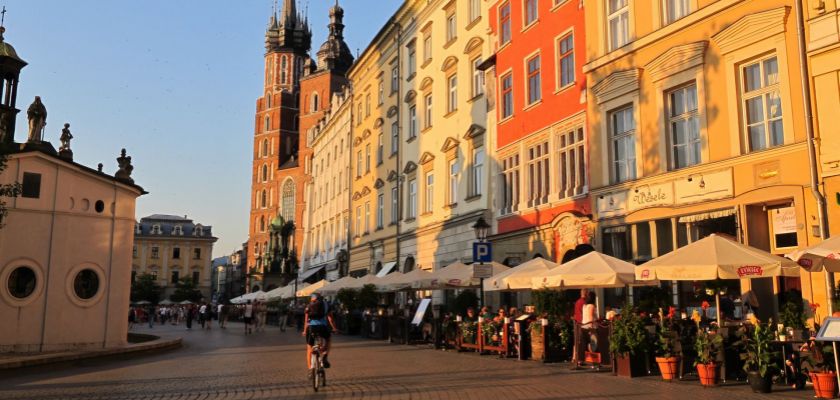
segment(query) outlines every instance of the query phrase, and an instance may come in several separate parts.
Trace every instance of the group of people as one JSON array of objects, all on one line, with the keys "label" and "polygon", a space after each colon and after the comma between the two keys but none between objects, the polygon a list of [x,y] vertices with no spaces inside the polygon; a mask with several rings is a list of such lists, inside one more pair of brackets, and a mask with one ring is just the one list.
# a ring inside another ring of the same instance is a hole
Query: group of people
[{"label": "group of people", "polygon": [[244,324],[245,334],[252,334],[255,332],[253,331],[260,332],[264,331],[266,323],[268,310],[266,302],[260,301],[254,301],[248,300],[246,304],[239,307],[242,314]]},{"label": "group of people", "polygon": [[155,323],[162,325],[169,324],[175,326],[185,323],[187,331],[192,329],[193,321],[197,321],[202,329],[211,330],[214,319],[218,321],[219,327],[223,329],[226,328],[228,316],[228,306],[223,304],[214,304],[203,302],[197,305],[195,304],[160,306],[156,306],[150,305],[144,308],[139,306],[133,306],[129,308],[129,330],[133,329],[134,325],[141,323],[148,323],[149,328],[153,328]]}]

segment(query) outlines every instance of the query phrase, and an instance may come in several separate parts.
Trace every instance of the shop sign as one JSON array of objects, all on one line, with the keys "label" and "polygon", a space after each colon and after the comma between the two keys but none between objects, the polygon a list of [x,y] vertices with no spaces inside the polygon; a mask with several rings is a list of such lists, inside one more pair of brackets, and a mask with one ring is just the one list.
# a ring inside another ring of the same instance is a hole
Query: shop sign
[{"label": "shop sign", "polygon": [[676,196],[675,203],[679,205],[684,204],[689,204],[734,197],[734,187],[731,168],[723,171],[693,174],[685,178],[674,181],[674,188]]},{"label": "shop sign", "polygon": [[629,211],[633,211],[651,207],[664,206],[671,206],[674,202],[674,197],[673,184],[669,181],[668,183],[652,185],[642,185],[635,188],[629,193],[628,207]]},{"label": "shop sign", "polygon": [[625,191],[618,192],[608,193],[598,196],[596,203],[597,210],[600,218],[610,217],[627,214],[627,192]]},{"label": "shop sign", "polygon": [[794,207],[788,207],[784,208],[776,209],[772,211],[773,230],[775,235],[788,234],[797,232],[797,227],[796,212]]}]

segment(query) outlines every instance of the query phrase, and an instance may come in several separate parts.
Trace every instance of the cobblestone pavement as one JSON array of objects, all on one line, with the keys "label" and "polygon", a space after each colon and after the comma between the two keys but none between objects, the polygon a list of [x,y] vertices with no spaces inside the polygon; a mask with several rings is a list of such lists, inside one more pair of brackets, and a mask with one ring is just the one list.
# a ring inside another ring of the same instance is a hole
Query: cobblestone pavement
[{"label": "cobblestone pavement", "polygon": [[782,388],[770,395],[752,395],[748,386],[741,384],[704,389],[696,382],[664,383],[656,378],[629,379],[614,377],[607,373],[573,372],[561,365],[546,365],[529,361],[501,360],[491,356],[439,351],[419,347],[398,345],[349,337],[337,337],[331,359],[333,366],[328,372],[328,386],[315,394],[306,379],[303,338],[290,331],[285,333],[270,327],[266,332],[245,336],[241,324],[231,324],[230,329],[188,332],[179,327],[140,328],[136,331],[167,336],[178,335],[185,337],[182,349],[138,357],[80,362],[75,364],[10,371],[0,375],[0,399],[86,399],[290,399],[303,398],[322,399],[576,399],[674,399],[687,396],[691,399],[799,399],[814,398],[812,389],[796,392]]}]

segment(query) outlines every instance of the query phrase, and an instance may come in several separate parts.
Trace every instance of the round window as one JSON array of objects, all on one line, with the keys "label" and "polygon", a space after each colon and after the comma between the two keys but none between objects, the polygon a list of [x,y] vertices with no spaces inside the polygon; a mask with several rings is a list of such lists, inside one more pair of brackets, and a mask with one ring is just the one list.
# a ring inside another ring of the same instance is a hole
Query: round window
[{"label": "round window", "polygon": [[19,299],[23,299],[29,297],[35,291],[37,280],[35,272],[31,268],[22,266],[13,270],[9,276],[8,283],[8,289],[12,296]]},{"label": "round window", "polygon": [[74,281],[74,290],[76,295],[80,298],[84,300],[90,299],[96,295],[99,289],[99,277],[97,273],[90,269],[84,269],[77,274]]},{"label": "round window", "polygon": [[95,204],[95,211],[98,213],[102,213],[104,210],[105,205],[103,201],[102,200],[98,200]]}]

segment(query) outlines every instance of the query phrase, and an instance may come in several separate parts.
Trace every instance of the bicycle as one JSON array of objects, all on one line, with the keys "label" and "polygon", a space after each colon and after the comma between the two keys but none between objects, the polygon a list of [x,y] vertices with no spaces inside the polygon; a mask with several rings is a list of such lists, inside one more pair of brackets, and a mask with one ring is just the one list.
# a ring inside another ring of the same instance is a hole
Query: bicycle
[{"label": "bicycle", "polygon": [[312,382],[314,391],[317,392],[320,387],[326,387],[326,375],[321,352],[321,349],[325,347],[325,339],[320,335],[315,335],[314,338],[315,343],[313,344],[312,349],[310,363],[310,379]]}]

